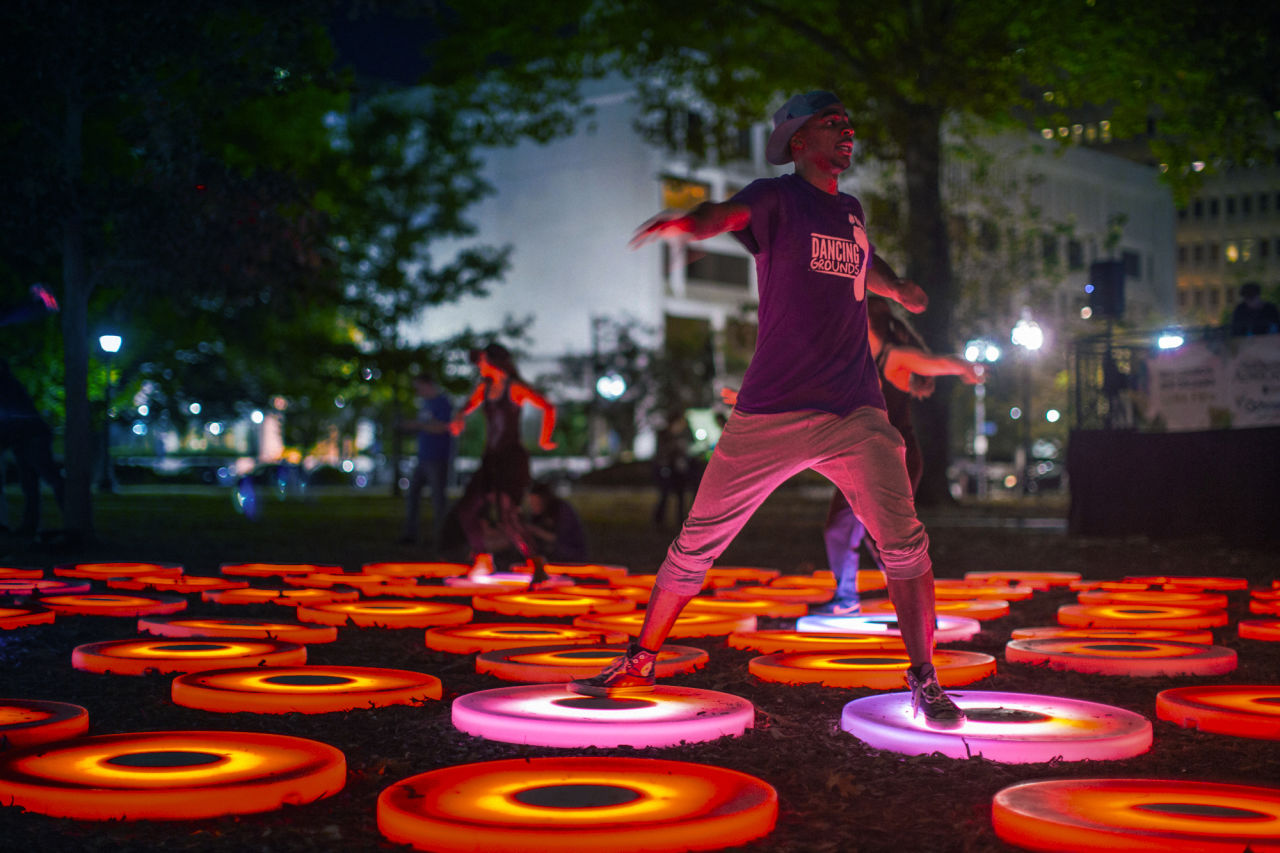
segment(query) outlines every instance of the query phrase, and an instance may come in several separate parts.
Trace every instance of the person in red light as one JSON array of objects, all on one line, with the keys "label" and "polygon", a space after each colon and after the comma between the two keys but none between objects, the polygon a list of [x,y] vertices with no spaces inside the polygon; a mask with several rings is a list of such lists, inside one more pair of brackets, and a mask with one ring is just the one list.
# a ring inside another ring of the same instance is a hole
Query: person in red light
[{"label": "person in red light", "polygon": [[[503,514],[519,508],[531,481],[529,454],[520,439],[520,408],[526,402],[541,410],[542,418],[539,445],[544,450],[554,449],[555,407],[544,397],[529,386],[520,375],[509,351],[502,344],[493,343],[482,349],[471,350],[469,358],[481,373],[481,379],[460,412],[451,423],[451,431],[456,436],[463,431],[466,417],[482,406],[486,427],[485,444],[479,467],[470,480],[457,506],[457,516],[474,558],[487,551],[486,543],[490,528],[500,526]],[[498,515],[492,522],[485,519],[490,511]]]},{"label": "person in red light", "polygon": [[726,202],[702,204],[688,212],[659,214],[636,231],[633,247],[658,239],[701,240],[729,231],[755,256],[760,294],[756,351],[744,377],[736,405],[704,473],[688,517],[662,563],[638,637],[626,653],[596,676],[571,682],[570,691],[601,697],[653,691],[655,656],[686,604],[700,591],[707,570],[768,495],[792,475],[811,468],[831,479],[881,547],[889,588],[911,664],[906,676],[914,707],[933,725],[958,725],[964,715],[940,687],[932,661],[936,616],[928,537],[915,512],[902,438],[888,421],[875,363],[868,344],[867,291],[893,298],[915,313],[925,310],[928,296],[913,282],[901,278],[872,250],[860,201],[838,190],[838,177],[851,165],[854,132],[845,108],[833,93],[817,91],[794,96],[775,114],[765,156],[775,166],[795,161],[794,173],[755,181]]}]

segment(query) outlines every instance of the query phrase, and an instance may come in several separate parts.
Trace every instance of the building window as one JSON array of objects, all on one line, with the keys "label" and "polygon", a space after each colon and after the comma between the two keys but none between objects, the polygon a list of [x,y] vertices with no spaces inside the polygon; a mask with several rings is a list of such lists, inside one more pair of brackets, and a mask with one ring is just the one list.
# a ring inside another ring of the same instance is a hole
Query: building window
[{"label": "building window", "polygon": [[1234,196],[1227,196],[1225,199],[1225,215],[1232,218],[1236,212],[1236,204]]},{"label": "building window", "polygon": [[746,256],[709,252],[688,264],[686,275],[687,280],[745,288],[749,286],[750,259]]},{"label": "building window", "polygon": [[1219,244],[1215,242],[1210,242],[1208,245],[1208,259],[1209,263],[1214,264],[1218,263],[1219,253]]},{"label": "building window", "polygon": [[1193,304],[1194,308],[1199,309],[1203,306],[1203,291],[1199,288],[1195,288],[1193,291]]},{"label": "building window", "polygon": [[1194,263],[1198,265],[1203,263],[1204,255],[1204,245],[1199,243],[1194,245],[1193,252]]},{"label": "building window", "polygon": [[1082,243],[1078,240],[1070,239],[1067,244],[1068,260],[1069,269],[1073,270],[1081,270],[1085,268],[1084,248]]},{"label": "building window", "polygon": [[1204,212],[1204,203],[1202,199],[1196,199],[1193,203],[1193,214],[1194,218],[1199,219],[1203,218]]},{"label": "building window", "polygon": [[1136,280],[1141,278],[1141,258],[1138,252],[1125,250],[1122,254],[1126,277]]},{"label": "building window", "polygon": [[1179,244],[1178,249],[1178,262],[1181,266],[1187,264],[1188,260],[1188,247],[1184,244]]},{"label": "building window", "polygon": [[1209,199],[1209,218],[1217,218],[1219,215],[1219,201],[1217,198]]},{"label": "building window", "polygon": [[1265,259],[1269,257],[1270,242],[1267,238],[1263,238],[1258,241],[1259,255],[1260,259]]},{"label": "building window", "polygon": [[704,182],[699,182],[673,177],[662,177],[661,182],[661,204],[664,209],[687,210],[709,200],[710,196],[710,185]]},{"label": "building window", "polygon": [[1259,214],[1265,214],[1268,210],[1269,196],[1264,193],[1260,193],[1257,198],[1258,204],[1258,210]]},{"label": "building window", "polygon": [[1180,309],[1186,309],[1188,301],[1188,291],[1185,287],[1178,290],[1177,297],[1178,305]]},{"label": "building window", "polygon": [[1210,288],[1207,293],[1208,309],[1215,311],[1219,308],[1219,291],[1215,288]]},{"label": "building window", "polygon": [[1227,263],[1232,264],[1237,263],[1240,259],[1240,252],[1239,248],[1235,242],[1229,242],[1225,245],[1224,252],[1224,256]]},{"label": "building window", "polygon": [[1041,245],[1041,251],[1042,261],[1045,267],[1049,269],[1055,269],[1059,263],[1059,240],[1057,235],[1050,233],[1042,234]]},{"label": "building window", "polygon": [[1246,193],[1240,198],[1241,210],[1241,214],[1246,217],[1250,216],[1252,212],[1252,197]]}]

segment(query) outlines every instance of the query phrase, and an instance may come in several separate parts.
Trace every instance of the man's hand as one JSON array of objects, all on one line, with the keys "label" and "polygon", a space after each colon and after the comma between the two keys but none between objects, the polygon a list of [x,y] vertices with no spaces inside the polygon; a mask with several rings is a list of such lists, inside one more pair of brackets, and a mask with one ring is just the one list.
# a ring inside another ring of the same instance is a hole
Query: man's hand
[{"label": "man's hand", "polygon": [[631,248],[635,249],[654,241],[661,240],[680,242],[687,242],[693,229],[693,223],[689,214],[679,211],[665,211],[648,220],[637,229],[629,244]]},{"label": "man's hand", "polygon": [[736,406],[738,395],[737,389],[725,387],[721,389],[720,394],[722,402],[731,407]]},{"label": "man's hand", "polygon": [[911,313],[922,313],[928,308],[928,297],[924,290],[913,281],[909,279],[899,279],[897,283],[896,300]]}]

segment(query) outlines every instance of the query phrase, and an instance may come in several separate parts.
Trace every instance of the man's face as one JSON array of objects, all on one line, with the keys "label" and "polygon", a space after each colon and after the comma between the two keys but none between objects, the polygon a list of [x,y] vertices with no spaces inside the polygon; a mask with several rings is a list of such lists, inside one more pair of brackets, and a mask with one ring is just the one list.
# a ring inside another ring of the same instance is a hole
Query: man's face
[{"label": "man's face", "polygon": [[847,113],[843,106],[836,102],[821,110],[809,119],[792,138],[792,152],[796,161],[805,160],[833,171],[843,171],[851,165],[854,131]]}]

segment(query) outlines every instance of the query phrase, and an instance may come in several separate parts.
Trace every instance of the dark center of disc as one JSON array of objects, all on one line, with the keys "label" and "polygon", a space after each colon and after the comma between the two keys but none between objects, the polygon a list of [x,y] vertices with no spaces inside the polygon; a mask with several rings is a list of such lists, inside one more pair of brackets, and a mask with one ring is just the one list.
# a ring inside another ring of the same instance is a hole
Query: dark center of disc
[{"label": "dark center of disc", "polygon": [[494,631],[498,634],[509,634],[521,636],[556,636],[558,632],[542,630],[512,629],[506,629]]},{"label": "dark center of disc", "polygon": [[558,659],[586,660],[603,660],[616,658],[623,653],[620,651],[615,651],[596,649],[583,649],[585,650],[566,651],[555,654]]},{"label": "dark center of disc", "polygon": [[1133,806],[1136,810],[1179,816],[1247,820],[1265,819],[1271,817],[1266,814],[1252,810],[1223,806],[1193,803],[1148,803]]},{"label": "dark center of disc", "polygon": [[185,643],[181,644],[170,644],[154,647],[156,651],[177,652],[190,652],[205,651],[228,648],[225,644],[215,643]]},{"label": "dark center of disc", "polygon": [[1280,705],[1280,696],[1269,696],[1265,697],[1259,697],[1252,700],[1253,702],[1261,704],[1272,705]]},{"label": "dark center of disc", "polygon": [[857,666],[884,665],[901,664],[905,662],[902,658],[888,657],[851,657],[847,658],[832,659],[831,663],[840,665]]},{"label": "dark center of disc", "polygon": [[1022,709],[998,707],[965,707],[964,712],[966,719],[980,722],[1004,724],[1009,723],[1022,723],[1045,722],[1051,719],[1048,715],[1038,712]]},{"label": "dark center of disc", "polygon": [[1121,608],[1120,612],[1128,614],[1159,614],[1166,611],[1162,609],[1150,608]]},{"label": "dark center of disc", "polygon": [[588,710],[611,711],[624,711],[650,707],[654,704],[650,700],[603,697],[584,697],[571,697],[555,700],[553,704],[564,707]]},{"label": "dark center of disc", "polygon": [[222,760],[222,756],[204,752],[182,751],[153,751],[127,754],[110,758],[107,763],[119,766],[132,767],[147,767],[166,768],[189,767],[213,764]]},{"label": "dark center of disc", "polygon": [[1091,650],[1113,652],[1126,652],[1124,653],[1150,651],[1154,649],[1153,645],[1145,644],[1119,643],[1090,643],[1085,647]]},{"label": "dark center of disc", "polygon": [[576,809],[615,806],[639,800],[642,794],[629,788],[611,785],[573,784],[560,784],[522,790],[514,795],[515,800],[528,805],[552,808]]},{"label": "dark center of disc", "polygon": [[263,680],[267,683],[290,686],[333,686],[352,683],[353,679],[348,677],[319,675],[303,675],[286,675],[272,676]]}]

